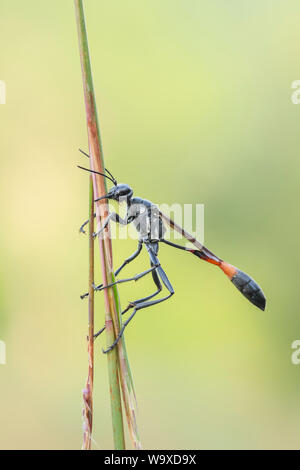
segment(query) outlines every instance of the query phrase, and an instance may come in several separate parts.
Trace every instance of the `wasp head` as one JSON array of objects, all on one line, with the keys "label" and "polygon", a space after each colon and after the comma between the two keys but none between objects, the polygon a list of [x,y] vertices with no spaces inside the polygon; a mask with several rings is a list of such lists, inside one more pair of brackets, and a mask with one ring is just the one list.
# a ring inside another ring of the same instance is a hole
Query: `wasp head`
[{"label": "wasp head", "polygon": [[122,184],[118,184],[111,188],[107,194],[95,200],[95,202],[104,199],[110,199],[114,200],[118,202],[126,201],[130,200],[133,194],[133,190],[132,189],[129,185],[120,183]]}]

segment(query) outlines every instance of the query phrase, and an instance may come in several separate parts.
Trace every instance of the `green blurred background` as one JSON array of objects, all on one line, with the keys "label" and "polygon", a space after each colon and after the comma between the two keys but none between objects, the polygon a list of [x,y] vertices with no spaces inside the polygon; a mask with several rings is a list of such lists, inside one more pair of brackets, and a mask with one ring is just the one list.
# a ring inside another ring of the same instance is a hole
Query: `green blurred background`
[{"label": "green blurred background", "polygon": [[[205,203],[205,244],[222,257],[252,275],[262,285],[268,300],[264,314],[246,301],[216,268],[164,245],[159,255],[177,293],[170,301],[138,314],[125,335],[139,403],[138,421],[144,448],[206,448],[300,448],[300,367],[291,363],[291,342],[300,338],[298,218],[299,181],[300,107],[291,103],[291,83],[299,78],[300,4],[295,0],[205,0],[86,0],[86,17],[106,164],[119,180],[130,183],[137,194],[158,203]],[[86,335],[87,331],[87,304],[78,297],[87,287],[87,238],[78,234],[78,227],[88,214],[88,177],[75,167],[83,161],[77,149],[88,147],[73,1],[0,0],[1,79],[7,83],[7,103],[1,106],[1,244],[0,339],[7,343],[7,365],[1,365],[0,448],[80,448],[82,439],[82,391],[87,373]],[[96,342],[95,422],[94,438],[100,448],[112,448],[106,357],[101,354],[102,338]],[[153,291],[151,278],[119,288],[123,304]],[[136,248],[135,240],[114,241],[114,263],[116,267]],[[149,263],[145,253],[125,273],[135,274]],[[103,325],[103,297],[97,294],[97,327]],[[97,280],[101,281],[97,257]]]}]

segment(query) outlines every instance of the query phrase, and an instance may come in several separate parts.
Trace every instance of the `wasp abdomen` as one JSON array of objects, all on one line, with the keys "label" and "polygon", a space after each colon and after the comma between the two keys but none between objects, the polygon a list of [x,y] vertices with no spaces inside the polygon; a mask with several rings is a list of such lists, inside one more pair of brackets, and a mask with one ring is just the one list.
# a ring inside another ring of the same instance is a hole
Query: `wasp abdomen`
[{"label": "wasp abdomen", "polygon": [[236,287],[249,301],[262,310],[265,310],[266,299],[262,290],[259,286],[250,276],[243,272],[237,269],[237,271],[231,279],[232,282]]}]

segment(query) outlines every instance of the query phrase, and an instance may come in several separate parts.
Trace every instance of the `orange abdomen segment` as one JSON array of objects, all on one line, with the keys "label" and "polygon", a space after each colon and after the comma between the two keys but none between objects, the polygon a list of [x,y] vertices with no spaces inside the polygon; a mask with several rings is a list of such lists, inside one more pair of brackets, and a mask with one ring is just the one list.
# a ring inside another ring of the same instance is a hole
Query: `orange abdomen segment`
[{"label": "orange abdomen segment", "polygon": [[237,274],[238,271],[237,268],[230,264],[224,261],[222,261],[220,265],[220,267],[222,270],[227,276],[231,281],[233,277],[233,276]]}]

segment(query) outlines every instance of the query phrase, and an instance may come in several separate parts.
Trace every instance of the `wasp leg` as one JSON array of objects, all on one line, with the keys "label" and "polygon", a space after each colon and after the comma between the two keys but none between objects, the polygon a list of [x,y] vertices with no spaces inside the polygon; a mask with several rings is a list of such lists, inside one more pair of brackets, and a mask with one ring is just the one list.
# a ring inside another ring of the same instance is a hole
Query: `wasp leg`
[{"label": "wasp leg", "polygon": [[149,269],[130,278],[121,279],[114,282],[106,286],[98,287],[96,287],[95,285],[94,290],[100,291],[113,286],[120,283],[123,283],[131,281],[136,281],[143,277],[149,273],[155,270],[160,265],[154,265]]},{"label": "wasp leg", "polygon": [[[119,280],[98,290],[101,290],[110,287],[119,283],[121,283],[134,280],[135,281],[136,281],[151,272],[154,274],[155,270],[158,266],[159,265],[154,265],[149,269],[131,278]],[[102,329],[97,332],[94,336],[94,338],[97,338],[105,329],[105,325]],[[129,308],[133,307],[133,304],[130,304],[129,307],[122,312],[122,315],[127,312]],[[158,292],[148,297],[153,297],[155,294],[156,296],[159,291]],[[141,301],[145,299],[143,299],[138,300]]]},{"label": "wasp leg", "polygon": [[[162,298],[146,302],[137,303],[133,302],[129,304],[129,306],[121,313],[123,314],[127,312],[129,308],[133,307],[134,309],[132,313],[129,317],[123,324],[119,333],[117,337],[110,347],[102,352],[106,353],[111,351],[116,345],[122,336],[126,327],[135,315],[137,311],[142,309],[147,308],[164,301],[171,297],[174,293],[174,290],[166,274],[160,265],[154,272],[157,272],[161,280],[169,292],[169,295]],[[150,245],[146,244],[147,249],[152,263],[158,264],[158,259],[156,255]]]},{"label": "wasp leg", "polygon": [[[152,271],[152,276],[154,281],[157,286],[157,291],[147,297],[140,299],[134,301],[134,305],[140,302],[144,302],[151,299],[161,292],[162,288],[162,286],[158,276],[155,270],[156,266],[158,265],[154,265],[151,269],[148,269],[147,273]],[[122,315],[124,315],[129,309],[134,307],[133,303],[130,303],[127,308],[123,310]],[[105,330],[105,326],[100,330],[94,334],[94,338],[96,338]],[[122,280],[121,278],[120,282],[124,282],[123,278]]]},{"label": "wasp leg", "polygon": [[116,276],[119,274],[124,267],[135,259],[140,253],[142,249],[142,242],[140,242],[138,243],[138,247],[137,249],[131,256],[126,259],[125,260],[121,266],[116,270],[115,275]]},{"label": "wasp leg", "polygon": [[[133,302],[129,303],[127,307],[122,313],[122,315],[135,306],[135,304],[141,303],[149,300],[156,296],[160,293],[162,289],[162,285],[159,277],[156,270],[152,272],[152,274],[153,280],[157,287],[157,291],[150,295],[143,298],[138,299]],[[158,247],[158,243],[150,243],[152,244],[148,244],[149,247],[150,245],[151,256],[149,252],[151,266],[155,265],[156,262],[160,267],[160,265],[157,257]],[[165,274],[161,267],[161,271],[160,273],[162,277],[163,278],[167,276]],[[147,247],[147,242],[145,244]]]},{"label": "wasp leg", "polygon": [[[137,250],[129,257],[125,260],[121,266],[115,271],[114,275],[117,276],[125,266],[135,259],[140,253],[142,249],[142,242],[139,242]],[[99,284],[101,285],[96,286],[95,290],[100,290],[101,287],[103,287],[103,284]],[[82,295],[81,294],[81,299],[83,299],[89,295],[90,294],[86,293]]]},{"label": "wasp leg", "polygon": [[[162,285],[155,269],[154,271],[153,269],[152,274],[153,280],[157,287],[157,291],[150,295],[145,297],[134,301],[134,304],[136,304],[144,302],[149,300],[156,296],[160,293],[162,289]],[[126,311],[127,311],[134,306],[132,303],[130,303]],[[153,266],[153,263],[151,263],[151,266]]]},{"label": "wasp leg", "polygon": [[170,294],[160,299],[155,300],[138,304],[134,307],[134,311],[133,312],[130,316],[124,323],[116,339],[112,344],[107,350],[103,350],[103,353],[106,353],[112,350],[116,345],[122,336],[126,327],[132,319],[138,310],[140,310],[154,305],[162,302],[166,300],[171,297],[174,293],[174,289],[173,291],[169,293]]},{"label": "wasp leg", "polygon": [[100,235],[107,226],[108,225],[110,221],[124,225],[126,225],[129,223],[127,219],[123,219],[116,213],[112,213],[110,214],[109,214],[103,223],[103,225],[100,229],[100,230],[94,233],[93,236],[95,238]]},{"label": "wasp leg", "polygon": [[[115,222],[120,223],[124,225],[126,225],[128,222],[120,217],[118,214],[114,213],[112,213],[106,218],[103,224],[103,225],[99,231],[93,234],[93,236],[94,238],[102,232],[107,226],[110,220],[114,221]],[[88,218],[80,227],[79,232],[86,234],[84,233],[86,233],[84,229],[85,226],[89,223],[89,219]],[[93,214],[94,218],[96,217],[96,213]]]},{"label": "wasp leg", "polygon": [[98,331],[98,332],[94,334],[94,339],[96,339],[105,329],[105,325],[103,328]]},{"label": "wasp leg", "polygon": [[[89,219],[85,221],[80,227],[79,232],[84,233],[82,234],[86,234],[85,230],[84,229],[85,226],[89,223]],[[94,218],[96,217],[96,213],[95,212],[93,216]]]}]

